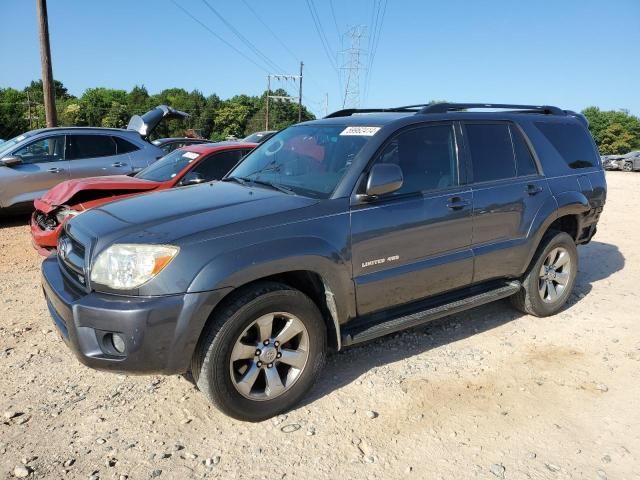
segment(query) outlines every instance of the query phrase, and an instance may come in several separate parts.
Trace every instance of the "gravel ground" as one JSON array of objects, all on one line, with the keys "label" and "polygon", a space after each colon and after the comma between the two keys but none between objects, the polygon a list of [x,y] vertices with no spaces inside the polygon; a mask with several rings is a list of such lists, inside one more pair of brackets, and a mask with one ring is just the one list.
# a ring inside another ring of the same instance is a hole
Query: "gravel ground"
[{"label": "gravel ground", "polygon": [[182,377],[129,377],[93,371],[80,365],[59,339],[48,316],[39,285],[39,257],[33,252],[24,217],[0,226],[0,477],[107,479],[184,478],[309,479],[350,478],[627,479],[640,477],[640,325],[638,321],[640,269],[640,174],[608,172],[609,200],[594,241],[581,249],[577,288],[567,309],[555,317],[539,319],[517,313],[502,301],[331,356],[316,388],[296,411],[256,425],[231,420],[211,408],[190,382]]}]

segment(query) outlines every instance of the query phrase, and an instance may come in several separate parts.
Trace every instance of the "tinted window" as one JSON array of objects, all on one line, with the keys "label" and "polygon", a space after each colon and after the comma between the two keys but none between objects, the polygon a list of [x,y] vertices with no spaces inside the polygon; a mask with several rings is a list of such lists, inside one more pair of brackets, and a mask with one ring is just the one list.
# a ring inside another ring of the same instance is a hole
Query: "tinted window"
[{"label": "tinted window", "polygon": [[132,152],[140,149],[130,142],[119,137],[113,137],[114,141],[116,142],[117,154],[122,154]]},{"label": "tinted window", "polygon": [[199,158],[200,154],[194,152],[190,152],[182,150],[175,150],[147,167],[135,175],[134,177],[152,181],[161,182],[170,180],[176,177],[188,165],[192,163]]},{"label": "tinted window", "polygon": [[67,155],[67,159],[72,160],[116,155],[116,145],[112,137],[105,135],[68,135]]},{"label": "tinted window", "polygon": [[395,195],[449,187],[457,184],[457,164],[454,133],[451,125],[439,125],[412,129],[399,134],[388,143],[376,163],[394,163],[400,166],[403,174],[403,186],[392,194]]},{"label": "tinted window", "polygon": [[538,173],[533,156],[529,148],[520,131],[516,128],[512,126],[511,129],[513,143],[516,156],[516,172],[518,176],[524,176]]},{"label": "tinted window", "polygon": [[240,150],[233,150],[231,151],[221,152],[210,156],[199,163],[192,171],[199,174],[206,181],[219,180],[235,166],[243,156],[243,152]]},{"label": "tinted window", "polygon": [[14,155],[19,156],[25,164],[57,161],[64,160],[64,135],[60,136],[49,137],[35,141],[15,152]]},{"label": "tinted window", "polygon": [[473,166],[473,178],[475,182],[481,182],[514,177],[516,173],[514,155],[508,125],[504,124],[467,124],[465,128],[467,133],[467,138]]},{"label": "tinted window", "polygon": [[576,123],[536,122],[535,124],[538,129],[547,139],[570,168],[574,169],[591,167],[597,164],[597,160],[596,153],[586,129]]}]

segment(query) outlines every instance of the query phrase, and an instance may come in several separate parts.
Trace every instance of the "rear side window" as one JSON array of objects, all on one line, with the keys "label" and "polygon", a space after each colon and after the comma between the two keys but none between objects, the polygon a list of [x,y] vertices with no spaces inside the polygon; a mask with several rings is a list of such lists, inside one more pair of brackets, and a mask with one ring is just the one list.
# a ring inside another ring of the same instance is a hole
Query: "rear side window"
[{"label": "rear side window", "polygon": [[121,154],[128,153],[139,150],[139,148],[130,142],[119,137],[113,137],[116,144],[117,150],[117,154]]},{"label": "rear side window", "polygon": [[508,124],[466,124],[465,128],[473,167],[473,178],[475,182],[482,182],[515,177],[516,171],[513,148]]},{"label": "rear side window", "polygon": [[116,144],[111,136],[105,135],[69,135],[67,138],[68,144],[66,158],[69,160],[74,160],[100,157],[116,155]]},{"label": "rear side window", "polygon": [[597,164],[597,160],[596,153],[588,133],[583,127],[575,123],[535,122],[535,126],[545,137],[569,167],[573,169],[587,168],[592,167]]},{"label": "rear side window", "polygon": [[532,175],[538,173],[533,156],[520,131],[512,126],[511,129],[512,137],[516,159],[516,172],[518,176],[523,176]]},{"label": "rear side window", "polygon": [[205,181],[219,180],[237,164],[243,155],[244,150],[231,150],[214,154],[203,160],[192,171],[201,175]]}]

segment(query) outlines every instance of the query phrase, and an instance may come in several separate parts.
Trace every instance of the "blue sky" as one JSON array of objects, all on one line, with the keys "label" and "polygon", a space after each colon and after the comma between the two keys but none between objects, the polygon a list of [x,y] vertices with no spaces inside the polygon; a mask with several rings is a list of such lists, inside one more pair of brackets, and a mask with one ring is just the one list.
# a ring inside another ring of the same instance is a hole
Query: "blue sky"
[{"label": "blue sky", "polygon": [[[633,114],[640,115],[640,0],[540,0],[534,1],[388,0],[380,35],[366,89],[366,72],[361,72],[361,106],[393,106],[437,100],[553,104],[574,110],[594,104],[604,109],[628,108]],[[205,94],[217,93],[224,99],[239,93],[258,94],[265,90],[267,67],[260,68],[235,52],[168,0],[111,0],[107,1],[49,0],[49,15],[54,74],[76,96],[86,88],[99,86],[128,89],[142,83],[153,93],[171,87],[200,90]],[[345,71],[339,79],[324,51],[309,10],[307,0],[244,0],[277,35],[277,40],[241,0],[208,0],[211,5],[256,48],[287,73],[297,73],[299,58],[305,61],[304,102],[317,114],[324,114],[324,95],[328,92],[329,110],[341,109]],[[40,75],[35,0],[0,0],[0,52],[2,56],[0,87],[21,88]],[[372,33],[372,13],[378,0],[333,0],[335,23],[328,0],[313,0],[333,58],[342,47],[338,34],[353,25],[365,25]],[[201,0],[174,0],[187,11],[257,63],[263,64]],[[339,55],[332,60],[340,67],[346,60]],[[367,50],[370,40],[363,37],[362,46]]]}]

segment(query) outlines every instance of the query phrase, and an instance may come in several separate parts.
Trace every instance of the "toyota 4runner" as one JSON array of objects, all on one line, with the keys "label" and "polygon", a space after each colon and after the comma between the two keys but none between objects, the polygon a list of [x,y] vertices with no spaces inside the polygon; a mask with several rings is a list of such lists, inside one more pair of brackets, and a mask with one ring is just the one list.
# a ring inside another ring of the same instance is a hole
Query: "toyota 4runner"
[{"label": "toyota 4runner", "polygon": [[518,310],[538,317],[559,312],[572,292],[578,271],[577,245],[591,241],[606,198],[606,183],[601,161],[583,115],[549,106],[441,103],[385,109],[341,110],[322,119],[292,126],[276,134],[243,159],[222,181],[139,196],[89,210],[68,221],[58,243],[58,253],[43,261],[43,287],[50,313],[65,342],[86,366],[118,372],[180,374],[190,370],[198,387],[214,405],[232,417],[257,422],[293,407],[319,377],[327,349],[337,350],[508,296]]}]

